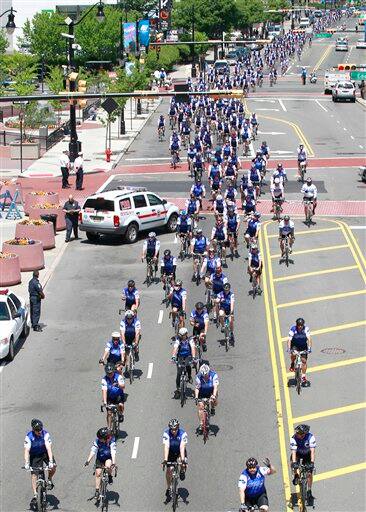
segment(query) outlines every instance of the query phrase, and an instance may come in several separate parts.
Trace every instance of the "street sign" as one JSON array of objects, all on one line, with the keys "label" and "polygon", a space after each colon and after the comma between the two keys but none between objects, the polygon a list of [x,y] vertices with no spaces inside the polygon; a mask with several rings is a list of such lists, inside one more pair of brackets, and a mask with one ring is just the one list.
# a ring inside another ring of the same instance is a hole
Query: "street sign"
[{"label": "street sign", "polygon": [[332,37],[332,33],[328,32],[324,32],[326,33],[321,33],[315,34],[315,37],[318,38],[330,38]]},{"label": "street sign", "polygon": [[366,71],[351,71],[350,76],[351,80],[357,80],[361,81],[362,80],[366,80]]}]

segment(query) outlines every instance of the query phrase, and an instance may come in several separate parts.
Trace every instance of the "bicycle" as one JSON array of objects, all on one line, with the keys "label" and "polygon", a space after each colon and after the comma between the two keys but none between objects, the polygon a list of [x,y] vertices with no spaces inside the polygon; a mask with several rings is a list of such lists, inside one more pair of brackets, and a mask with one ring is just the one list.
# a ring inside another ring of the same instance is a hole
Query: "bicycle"
[{"label": "bicycle", "polygon": [[305,198],[304,202],[305,212],[305,224],[309,225],[308,226],[309,228],[312,223],[313,212],[314,204],[312,200],[306,200]]},{"label": "bicycle", "polygon": [[118,409],[118,406],[114,404],[108,404],[106,405],[101,405],[101,412],[104,412],[104,409],[111,411],[112,414],[111,429],[110,429],[112,434],[116,439],[118,438],[120,429],[119,430],[120,421],[120,417]]},{"label": "bicycle", "polygon": [[178,505],[178,496],[179,498],[178,489],[179,475],[181,464],[180,462],[164,462],[163,465],[163,471],[165,466],[167,467],[171,467],[173,468],[171,478],[171,483],[170,488],[172,503],[173,512],[175,512],[176,509]]},{"label": "bicycle", "polygon": [[302,363],[301,356],[307,354],[307,351],[299,351],[293,350],[292,352],[296,357],[294,365],[295,375],[295,380],[296,384],[295,385],[298,395],[302,394],[301,393],[302,385]]},{"label": "bicycle", "polygon": [[217,243],[217,256],[221,261],[223,266],[226,265],[226,251],[224,251],[225,241],[218,240]]},{"label": "bicycle", "polygon": [[178,334],[180,328],[181,320],[185,318],[186,317],[185,312],[184,312],[180,310],[173,315],[173,311],[170,312],[169,317],[174,317],[172,321],[172,327],[173,325],[175,335],[179,335]]},{"label": "bicycle", "polygon": [[274,219],[278,221],[278,223],[281,219],[281,214],[283,211],[282,205],[283,203],[283,199],[275,199],[274,202]]},{"label": "bicycle", "polygon": [[135,356],[134,352],[135,344],[131,345],[126,345],[125,349],[128,357],[126,367],[127,372],[129,376],[129,379],[131,386],[134,380]]},{"label": "bicycle", "polygon": [[176,125],[177,119],[175,115],[171,115],[170,118],[170,129],[173,130],[174,130],[174,129]]},{"label": "bicycle", "polygon": [[[108,471],[106,467],[103,467],[102,470],[101,481],[99,491],[99,497],[98,501],[101,505],[101,512],[107,512],[108,510],[108,506],[109,506],[107,489],[108,487],[109,475]],[[114,477],[118,476],[117,475],[117,466],[114,466]],[[94,473],[95,475],[95,471],[94,469]]]},{"label": "bicycle", "polygon": [[195,181],[198,181],[202,179],[202,168],[200,167],[197,168],[195,165],[194,170],[194,177]]},{"label": "bicycle", "polygon": [[205,294],[206,298],[206,304],[205,306],[207,310],[208,314],[210,313],[213,308],[212,299],[212,292],[210,288],[206,288]]},{"label": "bicycle", "polygon": [[146,279],[145,281],[148,287],[149,285],[155,281],[156,277],[156,267],[155,263],[154,258],[146,258]]},{"label": "bicycle", "polygon": [[169,297],[171,291],[173,279],[173,275],[165,275],[164,293],[164,297],[163,302],[165,303],[166,307],[168,307],[170,302]]},{"label": "bicycle", "polygon": [[253,301],[258,293],[259,294],[258,275],[258,271],[254,271],[252,274],[252,295]]},{"label": "bicycle", "polygon": [[175,170],[179,161],[179,156],[178,151],[174,151],[172,152],[171,163],[171,168],[172,166]]},{"label": "bicycle", "polygon": [[289,237],[287,234],[284,239],[284,255],[283,260],[284,260],[287,267],[289,266],[289,260],[290,248]]},{"label": "bicycle", "polygon": [[182,235],[184,236],[180,236],[181,247],[180,250],[179,256],[182,262],[186,257],[188,257],[189,252],[189,248],[190,242],[187,234]]},{"label": "bicycle", "polygon": [[159,127],[158,132],[158,138],[159,142],[162,142],[165,136],[165,128],[163,127]]},{"label": "bicycle", "polygon": [[192,364],[192,358],[190,357],[178,357],[177,361],[176,363],[179,369],[181,369],[180,383],[180,401],[181,407],[183,407],[186,401],[186,391],[187,387],[188,377],[186,366]]},{"label": "bicycle", "polygon": [[230,316],[232,315],[225,315],[224,323],[225,351],[228,352],[229,346],[229,344],[233,336],[230,325]]},{"label": "bicycle", "polygon": [[304,160],[298,162],[298,168],[300,180],[303,184],[304,183],[306,171],[307,169],[307,162]]},{"label": "bicycle", "polygon": [[36,491],[37,497],[36,495],[37,512],[46,512],[47,504],[47,481],[45,477],[45,470],[48,467],[44,464],[42,468],[35,468],[29,467],[29,469],[22,467],[24,469],[37,475],[36,487]]},{"label": "bicycle", "polygon": [[200,401],[198,402],[202,402],[204,406],[203,413],[202,429],[203,441],[205,445],[209,437],[210,426],[211,408],[211,399],[209,398],[203,398],[198,400]]},{"label": "bicycle", "polygon": [[193,337],[196,348],[196,357],[197,361],[195,365],[195,370],[197,375],[199,369],[203,362],[202,356],[203,350],[203,346],[206,342],[206,335],[202,335],[204,336],[202,338],[201,335],[196,335]]},{"label": "bicycle", "polygon": [[[308,476],[311,471],[311,466],[308,464],[299,464],[299,472],[298,483],[300,490],[299,498],[298,502],[299,508],[299,512],[307,512],[307,505],[309,505],[307,496],[308,490]],[[314,508],[314,505],[311,506]]]},{"label": "bicycle", "polygon": [[197,254],[193,254],[194,261],[197,262],[197,267],[196,265],[197,270],[195,272],[195,276],[194,276],[197,287],[200,284],[201,278],[200,270],[202,266],[202,262],[203,256],[202,254],[196,253]]}]

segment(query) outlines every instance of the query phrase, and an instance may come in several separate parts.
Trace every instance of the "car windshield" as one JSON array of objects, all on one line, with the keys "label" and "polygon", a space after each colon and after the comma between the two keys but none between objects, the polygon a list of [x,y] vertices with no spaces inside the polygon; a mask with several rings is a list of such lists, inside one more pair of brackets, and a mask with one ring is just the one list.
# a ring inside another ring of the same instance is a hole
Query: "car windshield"
[{"label": "car windshield", "polygon": [[353,85],[350,83],[346,83],[346,82],[344,83],[340,83],[339,82],[338,87],[345,89],[353,89]]},{"label": "car windshield", "polygon": [[84,209],[89,208],[96,210],[103,211],[114,211],[114,201],[110,200],[106,200],[102,197],[97,197],[99,198],[91,198],[87,199],[84,205]]},{"label": "car windshield", "polygon": [[0,302],[0,321],[9,321],[10,319],[9,311],[5,302]]}]

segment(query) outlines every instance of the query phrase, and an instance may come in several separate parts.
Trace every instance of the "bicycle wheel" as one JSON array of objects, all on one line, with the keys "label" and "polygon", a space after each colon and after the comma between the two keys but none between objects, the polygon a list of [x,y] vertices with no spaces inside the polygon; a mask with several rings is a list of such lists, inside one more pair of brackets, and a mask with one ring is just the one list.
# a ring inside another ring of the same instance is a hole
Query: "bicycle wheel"
[{"label": "bicycle wheel", "polygon": [[131,346],[130,350],[129,359],[129,365],[128,367],[130,384],[132,384],[134,379],[133,369],[134,367],[133,355],[132,353],[133,349]]},{"label": "bicycle wheel", "polygon": [[206,408],[204,411],[203,424],[202,422],[203,437],[203,441],[205,445],[207,441],[209,436],[208,414]]},{"label": "bicycle wheel", "polygon": [[37,511],[40,512],[45,512],[46,508],[45,505],[46,501],[44,498],[45,491],[42,483],[39,483],[37,486]]},{"label": "bicycle wheel", "polygon": [[107,488],[107,483],[103,478],[100,486],[101,502],[101,512],[106,512],[108,511],[108,507]]},{"label": "bicycle wheel", "polygon": [[180,387],[180,401],[181,407],[183,407],[185,403],[186,397],[186,385],[185,376],[183,375],[181,376]]},{"label": "bicycle wheel", "polygon": [[289,265],[289,243],[287,238],[286,237],[285,246],[285,263],[288,268]]},{"label": "bicycle wheel", "polygon": [[225,321],[225,351],[228,352],[229,347],[230,333],[230,329],[227,321]]},{"label": "bicycle wheel", "polygon": [[178,484],[178,478],[177,474],[175,474],[173,475],[172,486],[172,507],[174,512],[175,512],[176,509],[178,505],[178,488],[177,490]]},{"label": "bicycle wheel", "polygon": [[299,508],[299,512],[306,512],[307,508],[306,509],[307,491],[307,481],[305,477],[305,480],[300,480],[300,497]]},{"label": "bicycle wheel", "polygon": [[296,381],[296,389],[299,396],[301,392],[301,370],[299,366],[298,368],[297,366],[295,375]]}]

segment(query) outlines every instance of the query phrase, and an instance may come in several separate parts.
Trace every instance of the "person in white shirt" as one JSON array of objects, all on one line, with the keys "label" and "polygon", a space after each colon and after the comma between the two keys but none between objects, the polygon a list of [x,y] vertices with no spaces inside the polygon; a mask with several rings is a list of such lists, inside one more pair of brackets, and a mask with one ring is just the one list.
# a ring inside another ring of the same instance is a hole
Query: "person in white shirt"
[{"label": "person in white shirt", "polygon": [[309,200],[313,202],[313,214],[315,214],[315,210],[317,205],[317,188],[312,182],[312,180],[309,176],[301,189],[301,193],[303,194],[303,200]]},{"label": "person in white shirt", "polygon": [[64,150],[60,158],[60,165],[62,176],[62,187],[63,189],[68,188],[70,188],[70,184],[68,182],[69,173],[70,167],[70,163],[69,154],[67,150]]},{"label": "person in white shirt", "polygon": [[79,152],[77,157],[74,162],[74,168],[76,175],[76,190],[82,190],[83,180],[83,153]]}]

